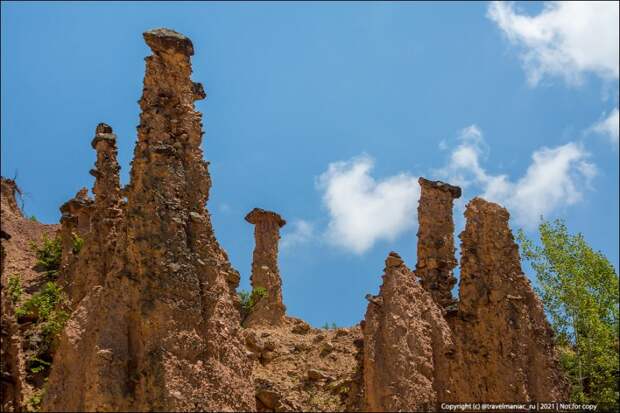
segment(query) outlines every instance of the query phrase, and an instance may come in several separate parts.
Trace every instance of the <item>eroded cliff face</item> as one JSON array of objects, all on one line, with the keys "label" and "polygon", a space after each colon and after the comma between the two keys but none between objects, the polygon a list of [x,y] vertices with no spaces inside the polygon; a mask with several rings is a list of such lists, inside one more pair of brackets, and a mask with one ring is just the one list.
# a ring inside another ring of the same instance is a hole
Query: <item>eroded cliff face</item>
[{"label": "eroded cliff face", "polygon": [[[508,225],[509,212],[498,205],[476,198],[467,205],[465,230],[461,234],[461,278],[458,304],[452,306],[449,286],[454,284],[451,271],[454,262],[452,240],[452,198],[461,191],[443,184],[421,180],[419,251],[424,252],[419,258],[416,275],[424,277],[419,281],[404,265],[396,254],[391,253],[386,262],[384,281],[378,296],[370,297],[364,327],[364,346],[363,373],[365,389],[364,401],[367,410],[437,410],[442,402],[519,402],[567,399],[566,386],[554,353],[552,332],[545,318],[542,305],[521,269],[518,249]],[[444,264],[428,265],[431,260]],[[442,270],[428,272],[429,268]]]},{"label": "eroded cliff face", "polygon": [[[76,307],[62,335],[43,404],[45,410],[179,411],[202,410],[214,411],[253,410],[255,405],[250,362],[239,339],[240,327],[235,291],[239,278],[214,236],[208,212],[205,208],[211,181],[199,146],[202,140],[201,116],[194,108],[194,101],[205,97],[202,86],[190,80],[193,45],[186,37],[170,30],[157,29],[145,33],[144,38],[154,54],[147,57],[143,94],[140,104],[142,111],[129,186],[124,191],[128,203],[123,204],[118,183],[115,138],[110,127],[103,124],[98,126],[93,144],[97,154],[94,212],[91,218],[92,235],[88,238],[75,266],[96,261],[96,267],[83,278],[87,285],[83,288],[76,287],[71,295]],[[69,283],[77,284],[78,271],[69,271]]]},{"label": "eroded cliff face", "polygon": [[36,354],[41,341],[41,335],[35,323],[29,322],[19,323],[15,315],[16,307],[31,297],[47,279],[38,267],[36,254],[32,247],[33,244],[39,244],[43,236],[53,238],[59,229],[59,225],[46,225],[24,216],[15,197],[21,192],[14,180],[0,178],[0,237],[1,247],[0,276],[1,299],[0,308],[1,312],[0,351],[1,411],[22,411],[31,408],[30,402],[41,390],[43,383],[40,374],[35,374],[31,371],[28,360]]},{"label": "eroded cliff face", "polygon": [[280,238],[279,231],[286,223],[277,213],[255,208],[244,218],[250,223],[255,225],[254,235],[255,239],[255,248],[253,254],[251,281],[252,289],[264,288],[266,295],[259,300],[244,321],[244,326],[248,327],[260,324],[273,325],[281,324],[284,319],[286,308],[283,303],[282,294],[282,285],[278,267],[278,243]]}]

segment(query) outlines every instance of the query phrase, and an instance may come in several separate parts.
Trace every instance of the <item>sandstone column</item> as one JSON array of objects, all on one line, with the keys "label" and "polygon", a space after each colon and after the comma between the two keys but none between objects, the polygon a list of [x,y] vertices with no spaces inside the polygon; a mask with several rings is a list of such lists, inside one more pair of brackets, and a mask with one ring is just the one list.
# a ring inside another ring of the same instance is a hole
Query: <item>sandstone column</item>
[{"label": "sandstone column", "polygon": [[459,296],[458,317],[450,320],[459,343],[459,361],[453,370],[458,372],[455,393],[462,402],[470,402],[484,400],[489,402],[512,401],[517,402],[566,399],[565,386],[554,351],[553,333],[546,320],[542,304],[522,271],[518,249],[508,225],[509,215],[507,210],[498,205],[475,197],[468,205],[465,212],[466,226],[461,235],[461,276]]},{"label": "sandstone column", "polygon": [[[122,205],[120,191],[119,165],[117,159],[116,136],[110,126],[101,122],[96,128],[94,137],[90,144],[96,151],[96,163],[90,174],[95,177],[93,192],[95,196],[94,202],[88,196],[86,187],[79,191],[77,195],[62,206],[61,233],[63,249],[61,281],[73,302],[77,303],[86,293],[88,289],[101,283],[109,271],[114,257],[123,255],[121,244],[122,237],[119,233],[122,223]],[[76,263],[73,248],[75,234],[85,242],[80,254],[85,258]]]},{"label": "sandstone column", "polygon": [[[90,145],[96,150],[97,157],[95,169],[91,169],[90,174],[95,177],[95,183],[93,188],[93,192],[95,196],[95,207],[101,211],[106,211],[106,214],[100,215],[115,216],[120,215],[119,205],[121,197],[120,190],[120,179],[119,177],[120,167],[117,160],[117,153],[116,136],[113,132],[112,127],[104,123],[100,123],[96,128],[95,135]],[[102,216],[101,219],[106,218]]]},{"label": "sandstone column", "polygon": [[421,192],[418,209],[419,231],[418,229],[417,261],[415,273],[421,280],[422,286],[432,294],[434,300],[443,308],[450,306],[454,301],[451,291],[456,282],[453,271],[457,264],[454,245],[453,201],[461,196],[461,188],[438,181],[431,181],[421,177],[419,181]]},{"label": "sandstone column", "polygon": [[266,289],[266,296],[259,300],[244,322],[244,325],[249,326],[257,324],[277,325],[284,319],[285,309],[282,298],[282,285],[278,267],[278,243],[280,238],[279,231],[287,222],[276,213],[255,208],[244,218],[250,223],[255,225],[255,247],[253,255],[251,282],[253,289],[262,288]]}]

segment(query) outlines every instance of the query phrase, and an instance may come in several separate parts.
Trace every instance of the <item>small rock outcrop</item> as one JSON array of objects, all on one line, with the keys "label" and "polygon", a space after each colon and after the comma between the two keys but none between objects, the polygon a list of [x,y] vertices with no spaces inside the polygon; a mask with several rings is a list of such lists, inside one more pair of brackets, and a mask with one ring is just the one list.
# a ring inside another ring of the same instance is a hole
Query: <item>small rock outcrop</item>
[{"label": "small rock outcrop", "polygon": [[83,239],[89,236],[91,232],[91,215],[93,208],[93,200],[89,197],[87,188],[83,188],[77,192],[76,196],[68,201],[60,207],[61,215],[60,223],[61,227],[60,234],[62,246],[62,257],[61,268],[66,272],[70,264],[74,261],[77,251],[74,251],[74,245],[78,237]]},{"label": "small rock outcrop", "polygon": [[209,214],[205,207],[211,183],[200,145],[202,140],[201,114],[194,109],[194,101],[206,97],[203,88],[190,80],[193,45],[187,37],[168,29],[157,29],[144,33],[144,39],[154,53],[147,58],[138,135],[128,187],[122,190],[128,201],[123,203],[118,183],[115,138],[109,125],[99,124],[92,144],[97,151],[97,165],[92,172],[95,177],[95,212],[91,218],[94,235],[86,240],[84,253],[77,261],[89,262],[95,250],[101,253],[95,275],[83,277],[88,283],[81,294],[73,294],[76,307],[62,335],[42,408],[46,410],[91,411],[208,411],[255,410],[255,401],[250,362],[240,340],[240,323],[235,291],[240,278],[214,237]]},{"label": "small rock outcrop", "polygon": [[282,297],[282,284],[278,266],[278,243],[280,238],[279,231],[286,223],[277,213],[256,208],[245,216],[246,221],[255,225],[254,235],[255,239],[255,248],[253,254],[251,284],[253,289],[264,288],[266,295],[257,302],[251,312],[244,321],[244,326],[252,326],[258,324],[278,325],[283,322],[286,309]]},{"label": "small rock outcrop", "polygon": [[451,291],[457,281],[452,272],[457,264],[455,257],[453,211],[453,201],[461,196],[461,188],[438,181],[431,181],[421,177],[419,181],[421,192],[418,209],[419,231],[418,229],[417,261],[415,273],[421,280],[422,286],[429,291],[439,306],[446,308],[454,303]]},{"label": "small rock outcrop", "polygon": [[498,205],[479,198],[475,198],[468,203],[465,213],[466,225],[461,235],[461,279],[459,289],[458,317],[450,321],[458,341],[458,360],[452,368],[458,378],[453,398],[465,402],[481,401],[498,402],[509,400],[517,402],[536,400],[565,400],[566,394],[565,382],[560,372],[557,358],[554,353],[553,333],[545,317],[542,304],[521,268],[518,247],[508,226],[509,214],[507,210]]},{"label": "small rock outcrop", "polygon": [[364,343],[363,358],[364,405],[361,411],[426,411],[434,409],[437,402],[445,400],[450,378],[446,373],[447,356],[455,352],[450,329],[442,315],[442,311],[432,298],[416,281],[414,275],[406,266],[398,254],[391,252],[386,260],[382,286],[378,296],[366,296],[369,302],[363,326]]}]

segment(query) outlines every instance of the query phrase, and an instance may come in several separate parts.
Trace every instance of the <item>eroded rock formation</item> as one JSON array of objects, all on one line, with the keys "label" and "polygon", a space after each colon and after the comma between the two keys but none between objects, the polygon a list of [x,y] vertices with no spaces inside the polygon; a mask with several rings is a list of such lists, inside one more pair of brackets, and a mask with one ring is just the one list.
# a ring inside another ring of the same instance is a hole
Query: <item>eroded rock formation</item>
[{"label": "eroded rock formation", "polygon": [[[201,116],[194,108],[194,101],[206,97],[202,87],[190,80],[193,46],[189,39],[171,30],[157,29],[144,33],[144,39],[154,53],[147,58],[143,94],[140,104],[142,111],[129,186],[125,190],[127,204],[120,204],[115,146],[110,127],[99,125],[93,144],[97,151],[95,206],[100,215],[94,214],[90,222],[100,236],[89,239],[108,260],[98,271],[100,276],[84,277],[92,283],[75,309],[61,338],[43,406],[45,410],[181,411],[198,410],[208,411],[253,410],[255,406],[250,364],[239,338],[239,316],[235,303],[239,277],[214,237],[209,215],[205,207],[211,183],[200,145],[202,139]],[[81,260],[92,255],[86,252]]]},{"label": "eroded rock formation", "polygon": [[266,289],[266,295],[258,301],[244,322],[244,326],[252,326],[258,324],[278,325],[283,321],[286,309],[282,299],[282,285],[278,267],[278,243],[280,238],[279,231],[286,223],[277,213],[256,208],[245,216],[246,221],[255,225],[254,235],[255,239],[255,248],[253,254],[251,281],[253,289],[262,288]]},{"label": "eroded rock formation", "polygon": [[[97,154],[92,201],[85,188],[61,207],[62,264],[59,281],[69,294],[73,312],[59,340],[41,410],[60,411],[386,411],[437,410],[441,402],[545,401],[566,399],[566,390],[554,353],[552,335],[542,307],[520,267],[518,250],[508,226],[508,211],[476,197],[467,205],[465,230],[461,234],[461,280],[458,301],[452,297],[455,267],[452,205],[461,194],[460,187],[420,178],[418,257],[415,273],[408,268],[398,254],[391,252],[385,262],[383,283],[377,296],[368,295],[367,315],[359,327],[315,329],[302,320],[286,316],[277,259],[279,231],[286,222],[276,213],[255,208],[245,219],[256,226],[251,281],[254,289],[264,288],[267,294],[257,301],[241,330],[236,291],[240,277],[216,239],[206,205],[211,187],[208,165],[203,159],[201,114],[195,110],[194,101],[207,97],[202,86],[190,80],[193,45],[187,37],[165,28],[143,33],[153,54],[147,58],[138,134],[128,187],[120,188],[116,138],[110,125],[98,124],[92,144]],[[24,350],[29,346],[24,326],[14,320],[14,303],[6,298],[7,276],[19,274],[25,289],[33,292],[45,279],[34,270],[35,257],[29,243],[59,228],[24,219],[14,197],[19,190],[13,181],[2,179],[2,410],[21,410],[29,396],[42,394],[43,384],[28,379]],[[76,238],[83,240],[83,248],[76,248]]]},{"label": "eroded rock formation", "polygon": [[446,392],[449,388],[450,376],[446,374],[447,357],[455,351],[450,329],[439,308],[428,293],[417,283],[413,274],[406,266],[398,254],[391,252],[385,262],[385,271],[379,296],[366,296],[369,302],[363,326],[364,340],[363,361],[365,401],[363,411],[427,411],[435,408],[437,402],[446,399]]},{"label": "eroded rock formation", "polygon": [[[429,268],[428,261],[434,259],[445,264],[429,266],[443,270],[424,274],[436,283],[437,289],[423,277],[419,286],[415,278],[395,253],[391,253],[386,262],[384,281],[378,296],[370,296],[364,327],[364,350],[363,367],[365,409],[374,411],[387,410],[437,410],[442,402],[521,402],[566,399],[566,386],[553,350],[553,335],[544,315],[541,303],[521,269],[517,246],[508,225],[509,212],[498,205],[476,198],[469,203],[465,213],[467,224],[460,236],[462,242],[461,277],[458,305],[448,311],[443,307],[451,301],[449,288],[453,257],[452,235],[453,227],[449,213],[454,195],[461,193],[457,188],[422,180],[423,195],[420,201],[421,229],[419,242],[423,245],[422,270]],[[429,223],[422,231],[422,220],[432,220],[434,213],[438,214],[438,223]],[[432,194],[442,198],[429,203]]]},{"label": "eroded rock formation", "polygon": [[419,223],[417,253],[417,261],[415,273],[421,280],[422,286],[431,293],[435,301],[442,307],[448,307],[454,303],[451,291],[457,281],[452,272],[457,264],[455,257],[453,211],[453,201],[461,196],[461,189],[457,187],[438,181],[431,181],[421,177],[419,181],[421,192],[418,209],[418,219]]}]

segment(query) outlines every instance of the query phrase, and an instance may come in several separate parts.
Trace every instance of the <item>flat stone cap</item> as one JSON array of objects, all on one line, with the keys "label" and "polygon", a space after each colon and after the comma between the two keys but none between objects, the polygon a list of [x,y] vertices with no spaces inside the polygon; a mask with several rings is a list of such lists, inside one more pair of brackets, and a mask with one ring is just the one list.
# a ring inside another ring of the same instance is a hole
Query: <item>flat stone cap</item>
[{"label": "flat stone cap", "polygon": [[276,213],[271,211],[267,211],[259,208],[255,208],[245,216],[245,220],[250,223],[255,224],[260,221],[269,220],[273,220],[278,223],[279,227],[283,227],[286,223],[286,222],[280,215]]},{"label": "flat stone cap", "polygon": [[170,52],[182,54],[188,56],[192,56],[194,53],[193,45],[190,39],[183,35],[173,30],[164,28],[156,28],[143,33],[143,36],[147,45],[151,48],[153,52]]},{"label": "flat stone cap", "polygon": [[387,259],[386,257],[385,264],[387,268],[390,268],[399,267],[405,263],[403,261],[399,254],[393,251],[389,253]]},{"label": "flat stone cap", "polygon": [[460,187],[451,185],[440,181],[434,181],[428,180],[422,177],[420,177],[418,181],[421,187],[424,187],[436,189],[448,192],[452,195],[453,198],[460,198],[462,192]]},{"label": "flat stone cap", "polygon": [[104,123],[99,123],[96,128],[96,132],[95,136],[91,142],[91,146],[96,150],[97,143],[101,141],[106,141],[113,146],[117,145],[116,144],[116,136],[113,132],[112,127]]},{"label": "flat stone cap", "polygon": [[496,216],[500,217],[503,220],[508,221],[510,215],[507,209],[496,203],[488,201],[480,197],[476,197],[470,200],[466,206],[466,217],[468,213],[469,214],[479,215]]}]

